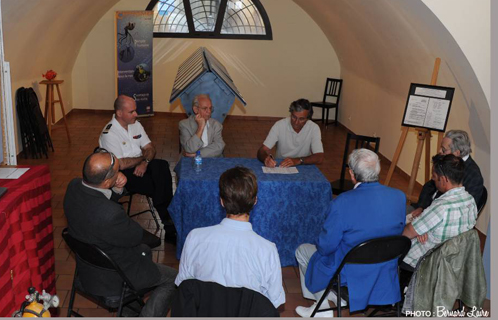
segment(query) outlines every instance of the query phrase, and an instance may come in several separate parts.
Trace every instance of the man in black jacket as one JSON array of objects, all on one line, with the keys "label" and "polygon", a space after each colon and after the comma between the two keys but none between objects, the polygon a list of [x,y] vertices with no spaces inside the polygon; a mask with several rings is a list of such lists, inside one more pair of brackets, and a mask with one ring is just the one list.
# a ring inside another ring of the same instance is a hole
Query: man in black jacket
[{"label": "man in black jacket", "polygon": [[[139,289],[157,286],[139,315],[149,317],[166,316],[175,290],[174,280],[178,272],[170,267],[152,262],[150,248],[142,244],[143,230],[140,225],[128,216],[122,206],[117,201],[126,183],[126,178],[119,170],[119,161],[113,154],[105,151],[92,154],[85,161],[83,169],[83,179],[77,178],[72,180],[68,186],[64,201],[64,210],[68,222],[69,234],[80,241],[97,245],[117,263],[135,287]],[[120,278],[115,274],[109,273],[85,264],[80,261],[78,265],[79,269],[79,277],[84,288],[96,294],[107,296],[119,295],[121,283]]]},{"label": "man in black jacket", "polygon": [[[463,159],[465,167],[463,182],[464,189],[473,196],[476,203],[478,204],[483,192],[483,179],[479,167],[469,154],[472,152],[469,136],[464,130],[450,130],[445,135],[441,143],[439,153],[444,155],[448,154],[452,154]],[[415,210],[412,211],[412,217],[416,217],[420,215],[425,208],[429,207],[434,199],[438,198],[441,194],[437,189],[433,180],[429,180],[424,186],[419,196],[418,202],[411,205]]]}]

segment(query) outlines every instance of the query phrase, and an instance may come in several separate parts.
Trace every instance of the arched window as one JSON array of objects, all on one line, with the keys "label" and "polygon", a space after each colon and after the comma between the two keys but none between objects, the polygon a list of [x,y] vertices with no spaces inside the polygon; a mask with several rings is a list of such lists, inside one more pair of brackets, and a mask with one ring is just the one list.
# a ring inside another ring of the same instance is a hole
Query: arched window
[{"label": "arched window", "polygon": [[265,10],[259,0],[151,0],[146,10],[154,10],[154,37],[202,38],[235,39],[247,39],[272,40],[272,32],[270,22]]}]

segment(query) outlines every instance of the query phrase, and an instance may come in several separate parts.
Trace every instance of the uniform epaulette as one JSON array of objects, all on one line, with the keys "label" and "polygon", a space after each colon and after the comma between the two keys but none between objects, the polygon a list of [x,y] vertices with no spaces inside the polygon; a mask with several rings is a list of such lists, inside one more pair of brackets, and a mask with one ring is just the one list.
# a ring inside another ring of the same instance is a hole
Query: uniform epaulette
[{"label": "uniform epaulette", "polygon": [[105,134],[107,134],[112,126],[112,123],[108,124],[105,128],[102,133]]}]

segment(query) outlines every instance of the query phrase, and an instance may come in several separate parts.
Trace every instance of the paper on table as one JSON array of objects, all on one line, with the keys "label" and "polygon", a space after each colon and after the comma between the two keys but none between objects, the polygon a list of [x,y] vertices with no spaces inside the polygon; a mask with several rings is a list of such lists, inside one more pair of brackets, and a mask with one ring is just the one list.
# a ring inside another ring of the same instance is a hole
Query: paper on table
[{"label": "paper on table", "polygon": [[0,179],[17,179],[23,175],[23,174],[29,170],[29,168],[0,168]]},{"label": "paper on table", "polygon": [[264,173],[273,174],[297,174],[298,172],[297,168],[295,167],[286,167],[288,168],[278,167],[272,168],[263,166],[262,169]]}]

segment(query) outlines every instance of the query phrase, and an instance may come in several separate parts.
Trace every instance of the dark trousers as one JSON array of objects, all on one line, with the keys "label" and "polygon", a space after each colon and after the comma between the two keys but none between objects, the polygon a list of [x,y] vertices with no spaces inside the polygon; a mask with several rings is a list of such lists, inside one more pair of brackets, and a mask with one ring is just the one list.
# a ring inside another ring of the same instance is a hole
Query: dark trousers
[{"label": "dark trousers", "polygon": [[140,313],[140,317],[166,317],[168,311],[175,296],[176,290],[176,286],[174,282],[178,273],[178,271],[168,266],[155,263],[161,273],[161,277],[158,285],[151,294],[145,305]]},{"label": "dark trousers", "polygon": [[147,169],[143,177],[138,177],[133,174],[134,168],[127,169],[122,171],[127,178],[126,188],[129,192],[136,193],[148,196],[152,198],[155,207],[163,223],[170,219],[167,209],[173,197],[172,182],[172,178],[168,162],[160,159],[153,159],[148,165]]}]

